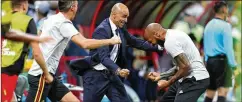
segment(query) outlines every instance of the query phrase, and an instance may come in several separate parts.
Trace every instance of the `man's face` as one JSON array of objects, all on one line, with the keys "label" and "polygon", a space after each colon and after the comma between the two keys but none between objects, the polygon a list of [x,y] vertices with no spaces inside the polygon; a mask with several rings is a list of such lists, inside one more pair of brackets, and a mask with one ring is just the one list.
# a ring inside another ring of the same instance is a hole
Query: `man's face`
[{"label": "man's face", "polygon": [[127,24],[127,20],[129,15],[129,12],[126,8],[125,10],[121,10],[120,12],[115,14],[114,17],[116,23],[116,27],[117,25],[120,29],[121,28],[123,27],[126,22]]},{"label": "man's face", "polygon": [[146,29],[145,31],[144,38],[146,40],[150,43],[154,44],[153,45],[157,44],[157,39],[155,38],[153,33],[156,33]]},{"label": "man's face", "polygon": [[74,1],[76,2],[72,5],[71,9],[73,12],[73,16],[71,20],[73,20],[75,17],[76,13],[78,9],[78,1]]},{"label": "man's face", "polygon": [[24,1],[21,5],[24,13],[27,13],[28,9],[28,1]]},{"label": "man's face", "polygon": [[228,11],[228,7],[224,7],[223,10],[224,16],[224,20],[227,20],[228,15],[229,15]]}]

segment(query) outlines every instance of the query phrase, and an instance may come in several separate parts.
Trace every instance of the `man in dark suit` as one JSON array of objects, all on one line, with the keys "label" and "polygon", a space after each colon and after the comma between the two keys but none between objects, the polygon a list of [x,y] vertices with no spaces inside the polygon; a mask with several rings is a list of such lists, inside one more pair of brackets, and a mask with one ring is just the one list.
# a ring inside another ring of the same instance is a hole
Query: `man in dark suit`
[{"label": "man in dark suit", "polygon": [[[143,40],[137,38],[129,34],[127,30],[123,27],[127,21],[129,14],[128,7],[121,3],[116,3],[113,7],[111,11],[110,17],[101,22],[101,23],[95,30],[93,34],[93,39],[108,39],[113,36],[117,36],[121,38],[122,43],[117,45],[101,47],[90,51],[90,56],[97,57],[90,60],[89,64],[92,68],[88,70],[83,73],[84,95],[84,102],[100,102],[105,94],[112,102],[127,102],[132,101],[128,97],[123,84],[121,81],[129,75],[129,70],[124,68],[127,68],[126,59],[126,54],[125,50],[127,45],[143,50],[152,51],[158,51],[163,49],[160,46],[151,44]],[[97,61],[93,61],[93,59],[97,59],[98,63],[94,65]]]}]

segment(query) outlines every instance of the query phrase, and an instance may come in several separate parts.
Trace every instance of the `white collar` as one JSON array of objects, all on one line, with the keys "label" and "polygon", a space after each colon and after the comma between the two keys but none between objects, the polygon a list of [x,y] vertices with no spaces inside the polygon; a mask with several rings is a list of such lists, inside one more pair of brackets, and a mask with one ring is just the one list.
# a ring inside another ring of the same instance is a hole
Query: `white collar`
[{"label": "white collar", "polygon": [[69,21],[72,21],[68,19],[60,12],[56,15],[60,15],[59,16],[64,18]]},{"label": "white collar", "polygon": [[60,12],[56,15],[58,15],[65,18],[65,16]]},{"label": "white collar", "polygon": [[117,26],[113,23],[111,19],[109,18],[110,25],[112,30],[112,31],[116,32],[115,31],[117,28]]},{"label": "white collar", "polygon": [[167,39],[170,31],[170,29],[167,29],[165,37],[165,39]]}]

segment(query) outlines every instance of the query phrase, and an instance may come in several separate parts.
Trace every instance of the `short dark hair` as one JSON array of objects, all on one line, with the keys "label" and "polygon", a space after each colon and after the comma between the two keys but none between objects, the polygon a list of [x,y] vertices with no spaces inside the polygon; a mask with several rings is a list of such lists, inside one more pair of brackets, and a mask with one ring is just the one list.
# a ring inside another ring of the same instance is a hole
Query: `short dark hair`
[{"label": "short dark hair", "polygon": [[65,0],[59,0],[58,3],[58,7],[60,12],[67,12],[71,7],[74,3],[76,1],[72,0],[67,0],[69,1]]},{"label": "short dark hair", "polygon": [[214,6],[214,9],[215,13],[220,13],[221,12],[221,8],[226,7],[227,7],[227,3],[223,1],[218,1],[220,2],[216,2]]},{"label": "short dark hair", "polygon": [[20,3],[27,2],[29,1],[27,0],[12,0],[11,3],[12,8],[17,7],[18,7],[22,4]]}]

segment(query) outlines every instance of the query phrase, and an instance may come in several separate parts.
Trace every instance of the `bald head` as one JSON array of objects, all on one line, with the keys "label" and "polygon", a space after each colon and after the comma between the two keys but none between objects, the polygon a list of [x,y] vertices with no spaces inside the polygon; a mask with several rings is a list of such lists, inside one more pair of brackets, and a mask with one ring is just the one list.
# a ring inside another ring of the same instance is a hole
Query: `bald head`
[{"label": "bald head", "polygon": [[116,3],[112,8],[111,12],[110,17],[112,21],[117,27],[121,28],[123,27],[126,22],[127,24],[127,20],[129,15],[129,11],[126,5],[125,5],[121,3]]},{"label": "bald head", "polygon": [[160,24],[156,23],[152,23],[148,25],[145,30],[144,38],[150,42],[154,44],[158,41],[156,40],[164,40],[164,36],[166,31]]},{"label": "bald head", "polygon": [[156,23],[153,23],[149,24],[146,28],[146,30],[152,33],[156,33],[154,32],[159,31],[163,28],[162,27],[160,24]]},{"label": "bald head", "polygon": [[113,14],[125,12],[129,12],[127,6],[121,3],[117,3],[112,7],[111,14]]}]

